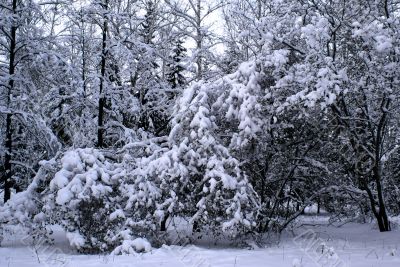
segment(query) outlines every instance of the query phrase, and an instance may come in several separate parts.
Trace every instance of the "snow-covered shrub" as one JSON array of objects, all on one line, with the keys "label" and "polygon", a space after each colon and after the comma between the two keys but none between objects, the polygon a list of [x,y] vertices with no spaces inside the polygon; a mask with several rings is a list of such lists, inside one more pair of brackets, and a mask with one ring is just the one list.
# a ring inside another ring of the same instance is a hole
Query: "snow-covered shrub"
[{"label": "snow-covered shrub", "polygon": [[[0,210],[0,221],[9,224],[20,224],[28,228],[30,232],[40,235],[49,235],[48,226],[54,224],[60,224],[66,231],[71,246],[83,252],[90,252],[111,251],[125,241],[134,240],[143,232],[137,231],[138,227],[132,221],[137,210],[125,205],[129,196],[124,195],[124,182],[127,176],[125,171],[118,163],[107,160],[101,151],[89,148],[68,151],[56,158],[50,162],[44,162],[42,167],[27,190],[13,196],[11,200]],[[129,218],[124,214],[130,213]],[[140,217],[136,222],[140,223]]]},{"label": "snow-covered shrub", "polygon": [[120,240],[115,240],[115,236],[119,233],[125,218],[120,206],[120,198],[118,189],[125,172],[114,163],[107,160],[103,154],[99,151],[94,149],[87,148],[69,151],[65,153],[61,160],[61,168],[50,182],[49,188],[51,193],[45,197],[47,205],[48,212],[56,212],[59,216],[59,223],[64,227],[69,234],[67,236],[70,240],[71,245],[82,251],[105,251],[113,249]]},{"label": "snow-covered shrub", "polygon": [[116,255],[123,254],[133,254],[143,252],[147,252],[151,251],[151,244],[145,239],[141,238],[137,238],[133,240],[124,240],[121,245],[117,247],[113,250],[112,254]]},{"label": "snow-covered shrub", "polygon": [[[162,201],[158,201],[156,215],[160,217],[161,222],[169,216],[189,217],[195,229],[205,227],[216,233],[227,233],[234,236],[252,230],[255,225],[259,204],[258,196],[253,189],[241,167],[241,163],[232,153],[228,143],[220,137],[221,128],[227,121],[225,114],[232,111],[225,111],[219,108],[215,108],[219,96],[227,90],[232,89],[231,85],[221,80],[211,83],[198,83],[185,90],[183,95],[175,108],[172,124],[172,129],[168,139],[169,148],[148,159],[143,159],[137,172],[139,176],[146,176],[153,180],[158,179],[159,187],[162,191]],[[239,139],[246,143],[245,138],[250,138],[256,132],[257,124],[251,119],[252,97],[245,94],[236,134],[234,134],[235,142]]]},{"label": "snow-covered shrub", "polygon": [[[57,169],[57,162],[56,162],[60,155],[58,155],[50,161],[41,161],[39,166],[41,166],[33,179],[31,183],[25,191],[12,195],[12,198],[5,205],[0,207],[0,227],[7,225],[22,225],[33,239],[41,237],[48,241],[51,241],[50,235],[52,231],[47,227],[50,221],[50,223],[54,221],[55,214],[51,213],[44,213],[45,204],[42,197],[47,191],[48,183],[53,176]],[[4,229],[0,228],[0,232]]]}]

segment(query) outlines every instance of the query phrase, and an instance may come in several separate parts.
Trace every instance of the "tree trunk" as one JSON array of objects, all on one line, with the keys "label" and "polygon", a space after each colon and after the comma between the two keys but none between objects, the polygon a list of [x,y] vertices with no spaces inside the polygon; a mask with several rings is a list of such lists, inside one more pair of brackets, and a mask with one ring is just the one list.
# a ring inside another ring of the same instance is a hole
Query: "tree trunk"
[{"label": "tree trunk", "polygon": [[[365,187],[365,189],[368,195],[371,207],[371,209],[377,221],[379,229],[382,232],[391,231],[390,222],[387,214],[385,205],[383,200],[382,189],[380,179],[379,181],[377,177],[375,177],[375,181],[377,181],[377,183],[378,203],[376,203],[376,201],[373,195],[371,190],[367,187]],[[379,209],[378,211],[377,209],[377,205]]]},{"label": "tree trunk", "polygon": [[[5,160],[4,165],[5,173],[3,178],[4,186],[4,203],[10,199],[11,195],[11,189],[12,185],[11,180],[12,172],[11,168],[12,140],[12,129],[11,125],[12,121],[12,116],[11,111],[6,115],[6,125],[5,154]],[[11,100],[11,95],[14,88],[14,84],[15,64],[16,42],[16,36],[17,26],[13,25],[11,26],[10,37],[9,64],[9,75],[10,79],[8,83],[7,102],[7,107],[10,108]],[[16,14],[17,6],[17,0],[13,0],[12,5],[12,10],[14,15]]]},{"label": "tree trunk", "polygon": [[[98,117],[98,139],[97,146],[99,147],[103,147],[104,145],[104,121],[103,123],[104,118],[105,96],[104,88],[105,78],[106,63],[107,35],[108,25],[107,23],[108,19],[105,13],[104,18],[102,33],[102,44],[101,67],[100,87],[99,94],[99,99],[98,106],[99,104]],[[108,7],[108,0],[105,0],[103,7],[104,11],[107,11]]]},{"label": "tree trunk", "polygon": [[378,201],[379,207],[379,211],[375,213],[374,213],[376,218],[378,222],[379,229],[381,232],[390,231],[391,231],[390,222],[387,215],[386,206],[384,202],[383,191],[381,183],[381,176],[379,170],[379,166],[376,167],[375,175],[375,179],[377,186]]},{"label": "tree trunk", "polygon": [[160,231],[166,231],[166,223],[169,217],[169,214],[167,214],[163,219],[161,222],[160,229]]},{"label": "tree trunk", "polygon": [[392,231],[391,230],[390,222],[386,213],[385,211],[383,214],[379,214],[376,216],[375,216],[378,223],[378,225],[380,232]]},{"label": "tree trunk", "polygon": [[375,163],[373,169],[373,178],[375,182],[377,192],[379,212],[375,210],[374,214],[378,222],[379,228],[381,232],[390,231],[391,229],[390,224],[387,213],[386,208],[384,196],[384,189],[382,186],[382,170],[381,153],[385,137],[385,133],[387,129],[388,122],[388,118],[387,111],[392,100],[383,98],[382,103],[382,110],[383,114],[379,122],[377,132],[377,136],[375,142]]},{"label": "tree trunk", "polygon": [[10,199],[11,195],[11,185],[12,187],[11,178],[12,174],[11,173],[11,162],[12,144],[12,140],[11,119],[11,115],[9,112],[6,117],[6,134],[5,147],[6,151],[5,156],[5,160],[4,167],[5,171],[3,179],[4,185],[4,203],[8,201]]}]

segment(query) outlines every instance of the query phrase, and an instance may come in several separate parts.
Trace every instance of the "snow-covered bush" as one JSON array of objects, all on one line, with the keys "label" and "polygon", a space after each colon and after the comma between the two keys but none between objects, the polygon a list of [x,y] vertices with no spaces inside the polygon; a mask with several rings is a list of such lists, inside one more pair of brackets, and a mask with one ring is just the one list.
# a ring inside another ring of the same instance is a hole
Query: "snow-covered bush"
[{"label": "snow-covered bush", "polygon": [[133,240],[124,240],[121,245],[117,247],[113,250],[112,254],[116,255],[125,254],[133,254],[143,252],[147,252],[151,251],[151,244],[145,239],[141,238],[137,238]]},{"label": "snow-covered bush", "polygon": [[106,152],[119,160],[107,159],[100,150],[89,148],[67,151],[53,162],[53,171],[46,176],[44,190],[39,193],[38,198],[43,204],[36,213],[42,213],[46,222],[61,224],[66,230],[72,246],[82,251],[110,251],[126,240],[133,240],[138,237],[146,237],[150,240],[159,238],[158,231],[165,230],[166,221],[170,218],[179,217],[189,219],[195,231],[211,230],[215,235],[224,234],[235,236],[255,231],[260,218],[260,197],[252,185],[258,185],[257,179],[252,178],[254,165],[257,161],[263,160],[264,154],[268,149],[265,137],[272,117],[268,109],[263,109],[266,77],[261,71],[260,61],[252,61],[241,65],[237,72],[210,83],[198,82],[186,89],[175,107],[171,123],[171,133],[166,137],[156,138],[143,137],[141,141],[128,143],[118,151],[112,150]]},{"label": "snow-covered bush", "polygon": [[96,150],[87,148],[68,151],[61,159],[61,169],[54,176],[49,185],[50,193],[44,198],[47,204],[45,207],[47,213],[55,212],[59,215],[58,222],[67,230],[71,245],[81,250],[108,250],[114,247],[112,239],[121,223],[120,215],[118,217],[118,184],[121,177],[121,169],[119,169],[112,163],[106,160],[103,154]]},{"label": "snow-covered bush", "polygon": [[0,231],[3,231],[2,227],[8,224],[19,225],[23,226],[34,240],[37,237],[44,237],[47,241],[51,241],[50,236],[51,230],[47,227],[48,223],[53,221],[55,214],[46,214],[43,209],[45,204],[43,201],[42,196],[46,193],[49,181],[57,170],[57,164],[56,159],[59,159],[59,154],[55,158],[49,161],[41,161],[40,164],[41,165],[32,182],[25,191],[15,194],[5,205],[0,207]]},{"label": "snow-covered bush", "polygon": [[[206,227],[217,233],[225,232],[234,235],[252,230],[256,224],[259,205],[259,199],[248,180],[246,173],[241,168],[241,163],[232,153],[233,151],[228,141],[220,135],[231,116],[237,120],[235,132],[229,132],[227,138],[234,143],[245,143],[257,133],[258,125],[257,117],[252,118],[253,110],[258,108],[252,95],[244,90],[239,93],[240,79],[249,80],[250,86],[258,86],[252,81],[254,72],[248,71],[246,64],[244,74],[238,72],[239,79],[234,78],[208,83],[198,83],[185,90],[183,95],[175,108],[172,124],[172,129],[168,139],[169,147],[157,157],[151,159],[148,163],[142,164],[142,172],[152,177],[158,177],[163,201],[158,203],[157,213],[162,220],[170,216],[178,216],[189,217],[195,228]],[[220,107],[224,100],[221,95],[226,97],[240,106],[231,105]],[[233,100],[235,92],[239,99]],[[225,92],[232,92],[228,97]],[[239,112],[232,109],[239,109]]]},{"label": "snow-covered bush", "polygon": [[[101,151],[90,148],[70,150],[53,160],[47,169],[42,169],[40,176],[35,177],[34,183],[30,185],[29,190],[15,195],[0,211],[1,222],[22,224],[36,230],[39,226],[45,230],[38,234],[49,234],[47,226],[59,223],[66,231],[71,246],[83,252],[97,252],[112,251],[116,254],[149,251],[149,243],[138,242],[139,238],[159,241],[158,233],[161,222],[169,217],[182,216],[191,219],[199,228],[207,227],[217,234],[224,232],[233,236],[251,230],[255,225],[255,218],[258,206],[257,197],[240,168],[238,163],[222,145],[211,143],[207,146],[200,146],[197,139],[183,141],[180,145],[174,144],[171,148],[150,143],[137,144],[146,150],[139,158],[131,157],[128,152],[119,163],[107,159]],[[207,140],[212,140],[210,133]]]},{"label": "snow-covered bush", "polygon": [[124,213],[127,209],[130,214],[134,214],[135,210],[125,204],[127,199],[120,190],[124,188],[123,184],[126,177],[126,173],[119,163],[107,160],[101,151],[89,148],[68,151],[50,162],[46,162],[26,191],[16,194],[0,211],[0,220],[5,223],[12,224],[20,224],[26,227],[33,233],[41,235],[50,235],[50,230],[47,226],[54,224],[60,224],[66,231],[71,246],[81,251],[88,252],[111,251],[125,241],[137,238],[135,225],[131,224],[132,216],[128,219]]}]

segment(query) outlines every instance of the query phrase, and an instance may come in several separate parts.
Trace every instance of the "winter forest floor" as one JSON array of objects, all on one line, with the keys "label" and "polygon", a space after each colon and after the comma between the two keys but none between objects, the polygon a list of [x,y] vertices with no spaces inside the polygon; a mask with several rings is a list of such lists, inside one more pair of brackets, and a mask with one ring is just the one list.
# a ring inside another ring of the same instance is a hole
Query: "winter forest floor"
[{"label": "winter forest floor", "polygon": [[0,249],[0,267],[34,267],[38,266],[65,267],[98,267],[102,266],[129,267],[163,266],[168,267],[200,267],[204,266],[215,267],[263,266],[274,267],[311,267],[315,266],[328,267],[356,266],[363,267],[393,267],[400,266],[400,229],[395,229],[391,232],[381,233],[371,224],[348,223],[340,227],[329,225],[326,216],[309,216],[299,218],[297,227],[282,234],[278,242],[274,242],[261,248],[246,249],[223,245],[209,245],[205,242],[183,247],[177,246],[164,246],[144,254],[120,256],[102,255],[83,255],[71,250],[62,230],[57,227],[54,233],[55,242],[53,245],[39,244],[32,246],[22,232],[15,228],[10,230],[5,236]]}]

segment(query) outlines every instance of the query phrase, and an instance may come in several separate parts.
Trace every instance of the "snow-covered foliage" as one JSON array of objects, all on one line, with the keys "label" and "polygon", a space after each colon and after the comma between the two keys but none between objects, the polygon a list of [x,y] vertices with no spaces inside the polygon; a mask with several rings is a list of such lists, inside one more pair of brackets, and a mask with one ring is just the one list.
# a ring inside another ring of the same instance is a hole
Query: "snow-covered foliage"
[{"label": "snow-covered foliage", "polygon": [[145,239],[141,238],[137,238],[133,240],[124,240],[122,244],[113,250],[112,254],[116,255],[125,254],[133,254],[143,252],[150,252],[151,250],[151,244]]},{"label": "snow-covered foliage", "polygon": [[249,183],[245,173],[240,169],[240,163],[232,154],[224,142],[218,135],[219,128],[217,115],[219,111],[213,108],[218,94],[226,88],[222,85],[213,87],[208,84],[198,83],[186,90],[176,106],[172,123],[172,129],[168,139],[170,147],[158,157],[153,159],[144,167],[144,171],[160,179],[160,187],[163,191],[164,202],[160,204],[157,211],[162,217],[169,216],[190,216],[195,225],[208,227],[213,229],[218,227],[224,231],[235,232],[242,228],[250,230],[254,226],[257,213],[258,203],[257,196]]},{"label": "snow-covered foliage", "polygon": [[58,222],[69,232],[68,238],[73,246],[80,250],[91,249],[108,250],[115,240],[112,240],[118,233],[121,226],[121,219],[124,219],[123,213],[119,208],[118,193],[117,189],[120,181],[124,173],[111,163],[106,160],[104,156],[98,151],[91,149],[77,149],[79,150],[69,151],[61,158],[61,169],[54,176],[49,185],[50,192],[44,199],[46,203],[44,213],[56,212],[60,217]]},{"label": "snow-covered foliage", "polygon": [[[392,1],[316,1],[278,0],[191,1],[185,5],[177,1],[88,0],[82,5],[25,0],[0,3],[0,161],[0,177],[6,203],[0,209],[0,223],[20,224],[29,229],[32,235],[49,235],[49,224],[60,224],[66,231],[70,245],[83,252],[111,251],[115,254],[147,252],[150,248],[167,242],[171,222],[176,218],[188,221],[194,233],[235,237],[274,230],[281,231],[300,215],[308,205],[313,204],[333,214],[332,219],[365,221],[374,216],[381,232],[391,230],[390,219],[400,214],[399,163],[400,158],[399,73],[400,33],[399,4]],[[226,31],[222,41],[226,50],[221,57],[215,57],[214,45],[218,45],[210,24],[205,21],[218,10],[223,11]],[[193,40],[194,50],[187,49],[190,44],[179,40]]]},{"label": "snow-covered foliage", "polygon": [[[44,234],[51,224],[60,224],[66,231],[71,246],[81,251],[93,252],[100,251],[109,251],[122,244],[121,252],[126,253],[125,248],[127,243],[121,243],[125,241],[132,241],[132,247],[138,246],[134,241],[138,236],[146,233],[151,230],[139,225],[139,219],[133,222],[134,214],[140,213],[139,210],[127,204],[129,196],[125,190],[125,182],[128,182],[126,171],[120,165],[106,159],[102,151],[87,148],[68,151],[57,160],[50,162],[45,162],[33,182],[26,191],[16,194],[0,211],[1,222],[20,224],[29,228],[34,233],[40,228]],[[128,192],[134,195],[140,195],[141,192]],[[143,250],[147,251],[149,245],[145,245]]]}]

